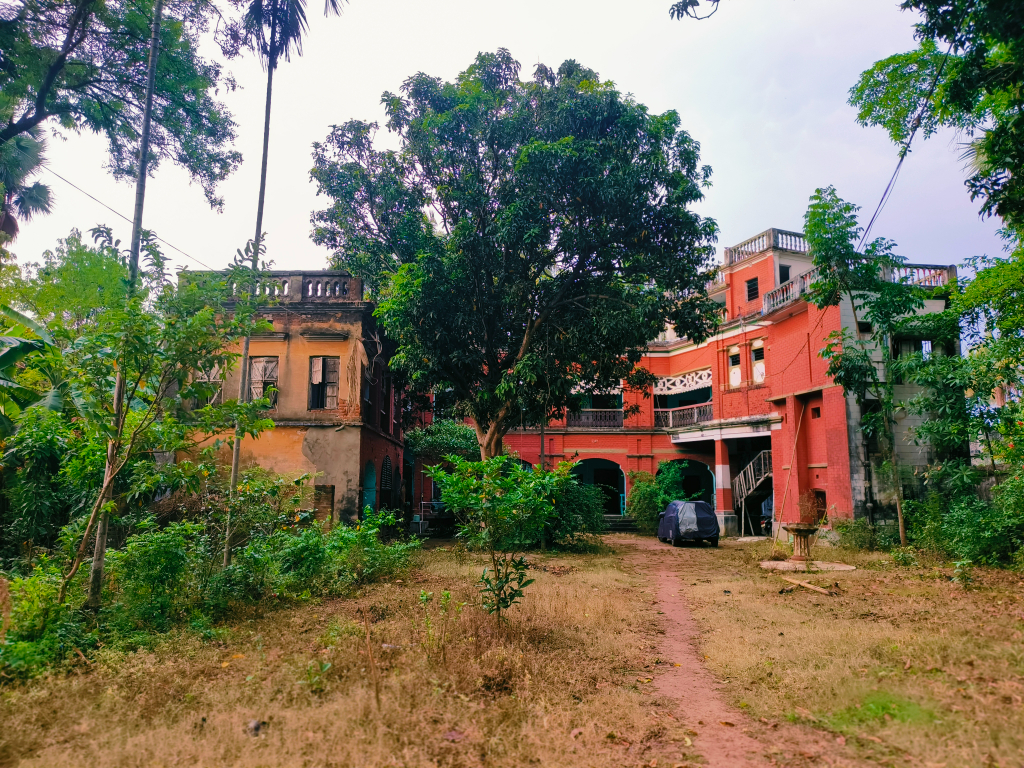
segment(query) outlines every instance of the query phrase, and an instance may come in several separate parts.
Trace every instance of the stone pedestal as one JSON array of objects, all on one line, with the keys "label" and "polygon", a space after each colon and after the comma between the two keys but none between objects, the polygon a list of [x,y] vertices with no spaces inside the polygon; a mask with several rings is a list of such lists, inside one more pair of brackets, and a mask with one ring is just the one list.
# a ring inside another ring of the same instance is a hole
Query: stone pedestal
[{"label": "stone pedestal", "polygon": [[793,536],[794,542],[794,551],[790,560],[796,562],[805,562],[810,560],[810,544],[809,539],[819,528],[818,524],[812,523],[786,523],[781,527]]}]

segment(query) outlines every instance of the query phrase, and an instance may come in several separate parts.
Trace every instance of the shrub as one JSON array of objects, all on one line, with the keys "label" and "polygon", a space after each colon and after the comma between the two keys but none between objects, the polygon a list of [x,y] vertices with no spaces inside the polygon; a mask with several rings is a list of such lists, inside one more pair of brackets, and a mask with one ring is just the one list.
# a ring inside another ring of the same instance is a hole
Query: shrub
[{"label": "shrub", "polygon": [[647,472],[630,472],[631,487],[626,504],[626,513],[633,518],[639,530],[644,533],[656,533],[660,514],[668,503],[663,500],[665,495],[654,476]]},{"label": "shrub", "polygon": [[588,536],[601,533],[606,529],[604,518],[604,507],[605,497],[600,487],[582,484],[570,476],[555,495],[554,509],[545,526],[545,533],[548,541],[562,547],[572,548],[583,544]]},{"label": "shrub", "polygon": [[498,617],[523,597],[523,590],[533,581],[525,577],[526,565],[521,553],[537,542],[543,534],[548,521],[554,513],[554,497],[569,483],[571,464],[563,462],[553,471],[525,467],[514,457],[504,455],[480,462],[470,462],[451,456],[453,469],[450,473],[439,467],[429,468],[428,475],[440,485],[444,504],[455,513],[459,522],[459,536],[470,546],[487,551],[491,566],[485,569],[479,582],[484,608]]},{"label": "shrub", "polygon": [[4,642],[0,644],[0,673],[7,678],[22,678],[34,676],[74,655],[76,649],[87,652],[95,646],[98,638],[96,632],[88,630],[86,616],[68,605],[57,605],[56,598],[62,575],[60,569],[43,556],[30,575],[11,580],[9,587],[11,606],[10,621]]},{"label": "shrub", "polygon": [[834,528],[838,536],[838,546],[848,549],[854,550],[873,551],[877,547],[875,526],[865,517],[852,520],[835,521]]}]

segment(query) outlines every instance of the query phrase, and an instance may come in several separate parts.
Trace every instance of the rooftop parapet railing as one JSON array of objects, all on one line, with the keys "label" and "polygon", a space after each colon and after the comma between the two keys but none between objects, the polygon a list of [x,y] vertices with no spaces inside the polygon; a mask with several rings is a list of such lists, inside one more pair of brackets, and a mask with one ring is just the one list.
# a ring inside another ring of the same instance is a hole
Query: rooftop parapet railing
[{"label": "rooftop parapet railing", "polygon": [[776,249],[804,253],[808,252],[809,248],[802,233],[783,230],[773,228],[765,231],[735,246],[724,248],[724,259],[726,265],[734,264],[770,249]]},{"label": "rooftop parapet railing", "polygon": [[[362,281],[345,271],[322,270],[318,271],[269,271],[264,273],[256,294],[275,297],[281,303],[329,303],[358,302],[362,300]],[[181,279],[196,283],[200,283],[211,279],[223,279],[226,273],[203,271],[186,271],[181,273]],[[244,288],[236,285],[229,285],[228,290],[230,302]]]}]

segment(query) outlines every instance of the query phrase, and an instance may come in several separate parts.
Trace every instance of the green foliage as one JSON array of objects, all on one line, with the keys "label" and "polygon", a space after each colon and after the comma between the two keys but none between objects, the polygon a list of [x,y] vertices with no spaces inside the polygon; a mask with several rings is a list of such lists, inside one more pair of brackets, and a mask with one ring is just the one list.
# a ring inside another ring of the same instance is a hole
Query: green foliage
[{"label": "green foliage", "polygon": [[658,472],[656,476],[644,471],[630,473],[631,489],[626,501],[626,513],[634,519],[639,530],[644,533],[653,534],[657,532],[660,514],[671,501],[690,499],[683,489],[682,470],[686,467],[686,462],[676,461],[664,461],[659,463]]},{"label": "green foliage", "polygon": [[998,215],[1018,231],[1024,224],[1024,127],[1020,118],[1024,103],[1024,30],[1018,4],[1008,0],[980,3],[969,0],[904,0],[902,7],[920,14],[915,36],[921,43],[917,50],[888,57],[864,72],[850,92],[850,103],[858,109],[858,123],[884,127],[893,142],[904,146],[915,129],[927,137],[945,126],[973,138],[963,148],[971,173],[966,183],[972,198],[982,200],[981,213]]},{"label": "green foliage", "polygon": [[833,527],[838,535],[838,546],[848,549],[863,551],[874,551],[878,545],[875,526],[866,518],[858,518],[853,520],[833,520]]},{"label": "green foliage", "polygon": [[712,333],[717,315],[704,289],[714,270],[712,255],[718,226],[690,211],[711,179],[709,167],[699,165],[699,144],[681,129],[676,112],[655,115],[575,61],[565,61],[557,71],[538,64],[532,81],[520,81],[520,66],[506,50],[483,54],[452,83],[420,73],[406,80],[401,94],[384,94],[389,127],[401,146],[396,152],[375,148],[376,125],[355,121],[334,127],[325,142],[314,145],[313,178],[333,205],[314,214],[314,240],[335,250],[335,263],[361,276],[379,300],[376,315],[399,349],[392,362],[418,393],[449,391],[481,430],[482,456],[500,455],[502,438],[513,425],[537,423],[582,405],[583,396],[622,384],[646,391],[652,375],[637,367],[649,342],[668,324],[698,342]]},{"label": "green foliage", "polygon": [[[417,541],[386,543],[379,531],[395,521],[389,515],[375,515],[368,510],[367,519],[357,527],[337,527],[325,532],[318,524],[297,528],[280,519],[268,528],[254,527],[246,545],[237,548],[231,565],[222,569],[217,516],[159,526],[151,519],[137,524],[122,548],[107,552],[110,579],[107,586],[107,606],[97,615],[74,608],[75,600],[60,606],[56,600],[63,572],[56,560],[39,557],[31,574],[11,579],[12,615],[6,642],[0,644],[0,675],[26,678],[59,664],[79,652],[87,653],[102,642],[109,647],[135,647],[175,627],[193,627],[205,632],[217,621],[239,612],[262,612],[279,604],[344,593],[358,585],[395,577],[407,568],[411,552],[419,546]],[[84,573],[76,581],[72,593],[77,599],[84,587]]]},{"label": "green foliage", "polygon": [[546,522],[544,534],[547,541],[561,548],[570,549],[586,548],[592,535],[602,533],[605,529],[604,511],[605,495],[600,487],[581,483],[570,475],[569,481],[563,483],[556,493],[553,512]]},{"label": "green foliage", "polygon": [[667,504],[663,491],[653,475],[647,472],[630,472],[631,489],[626,501],[626,514],[633,518],[639,530],[644,533],[652,534],[657,532],[659,516]]},{"label": "green foliage", "polygon": [[[117,178],[134,179],[139,149],[153,8],[153,3],[134,0],[72,0],[39,0],[20,4],[18,13],[5,15],[0,24],[0,49],[4,53],[0,72],[0,146],[44,126],[104,134],[108,143],[108,166]],[[202,187],[211,205],[221,206],[214,189],[241,161],[241,155],[231,147],[235,137],[235,124],[223,104],[214,98],[221,87],[233,89],[233,80],[224,74],[220,65],[201,58],[198,44],[218,10],[206,3],[165,4],[160,37],[160,56],[155,85],[149,167],[168,159],[181,167]]]},{"label": "green foliage", "polygon": [[407,450],[412,451],[416,456],[429,461],[436,461],[447,455],[456,455],[465,459],[479,458],[480,450],[475,430],[466,423],[449,419],[439,419],[424,427],[417,427],[405,433],[404,437]]},{"label": "green foliage", "polygon": [[424,635],[423,646],[427,654],[428,659],[440,657],[441,664],[446,663],[446,652],[452,628],[458,621],[465,603],[460,603],[453,600],[451,594],[448,590],[443,591],[436,605],[436,611],[431,612],[431,607],[434,603],[434,593],[421,590],[419,599],[424,611],[423,625],[424,629]]},{"label": "green foliage", "polygon": [[437,465],[429,469],[428,474],[441,487],[442,501],[458,518],[459,536],[467,545],[488,552],[491,568],[484,570],[479,583],[485,609],[501,618],[502,613],[521,599],[525,588],[532,580],[526,578],[526,565],[521,553],[541,539],[548,521],[554,513],[556,497],[560,489],[570,482],[570,464],[562,463],[553,471],[525,467],[514,457],[503,455],[484,461],[470,462],[455,456],[446,457],[453,468],[449,473]]}]

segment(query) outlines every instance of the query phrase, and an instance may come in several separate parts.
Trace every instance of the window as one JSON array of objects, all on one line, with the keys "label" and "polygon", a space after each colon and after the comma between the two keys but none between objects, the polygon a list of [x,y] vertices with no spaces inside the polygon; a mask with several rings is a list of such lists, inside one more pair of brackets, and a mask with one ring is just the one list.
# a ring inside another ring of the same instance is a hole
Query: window
[{"label": "window", "polygon": [[811,408],[811,419],[819,419],[821,416],[821,406],[815,406]]},{"label": "window", "polygon": [[250,396],[252,400],[260,399],[266,396],[270,401],[270,408],[276,408],[278,391],[279,365],[279,357],[256,357],[250,358]]},{"label": "window", "polygon": [[755,301],[759,296],[758,278],[754,278],[746,281],[746,295],[747,301]]},{"label": "window", "polygon": [[870,335],[873,331],[871,323],[863,321],[858,321],[858,334]]},{"label": "window", "polygon": [[764,340],[760,339],[753,342],[751,351],[752,369],[752,377],[755,384],[763,384],[766,377]]},{"label": "window", "polygon": [[222,401],[222,390],[223,382],[219,366],[215,365],[208,371],[196,371],[193,376],[193,384],[200,384],[202,389],[207,390],[205,393],[196,395],[194,399],[194,409],[200,409],[208,405],[219,405]]},{"label": "window", "polygon": [[932,342],[929,340],[923,340],[921,343],[921,350],[924,361],[930,359],[932,355]]},{"label": "window", "polygon": [[338,408],[340,357],[310,357],[310,364],[308,410],[333,410]]},{"label": "window", "polygon": [[790,269],[791,269],[789,265],[779,265],[779,283],[781,284],[790,281]]},{"label": "window", "polygon": [[730,388],[736,388],[741,386],[742,382],[742,374],[740,366],[741,359],[740,350],[738,346],[728,348],[728,384]]}]

